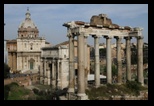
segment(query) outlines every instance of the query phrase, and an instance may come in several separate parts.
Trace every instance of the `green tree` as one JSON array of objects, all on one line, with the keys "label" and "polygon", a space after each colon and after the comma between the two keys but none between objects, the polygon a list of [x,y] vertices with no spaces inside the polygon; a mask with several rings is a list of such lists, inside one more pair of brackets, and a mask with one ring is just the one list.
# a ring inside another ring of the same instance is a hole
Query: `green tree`
[{"label": "green tree", "polygon": [[131,64],[137,64],[137,48],[134,44],[131,48]]},{"label": "green tree", "polygon": [[10,68],[5,62],[4,65],[4,79],[7,78],[8,78],[8,76]]}]

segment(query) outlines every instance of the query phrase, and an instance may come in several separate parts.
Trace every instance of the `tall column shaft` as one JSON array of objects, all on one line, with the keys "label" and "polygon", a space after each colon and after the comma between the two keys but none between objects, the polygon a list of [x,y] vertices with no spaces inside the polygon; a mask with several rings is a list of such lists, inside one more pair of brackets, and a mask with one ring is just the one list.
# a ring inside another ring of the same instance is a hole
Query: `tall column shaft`
[{"label": "tall column shaft", "polygon": [[106,40],[106,57],[107,55],[106,59],[106,63],[107,75],[107,83],[112,83],[112,71],[111,66],[112,68],[111,59],[112,59],[111,56],[111,37],[105,36]]},{"label": "tall column shaft", "polygon": [[12,66],[13,71],[15,71],[14,68],[15,62],[14,61],[15,57],[15,53],[11,53],[13,54],[12,59],[13,57],[12,61],[13,59]]},{"label": "tall column shaft", "polygon": [[74,66],[74,37],[75,36],[71,35],[69,37],[69,87],[68,92],[70,92],[74,93],[75,89],[74,91],[75,87],[75,79]]},{"label": "tall column shaft", "polygon": [[142,86],[143,84],[144,86],[144,82],[143,69],[143,37],[140,37],[140,35],[137,39],[137,54],[138,58],[137,65],[137,74],[138,82],[140,82]]},{"label": "tall column shaft", "polygon": [[46,59],[44,59],[44,84],[46,85],[47,80],[46,71]]},{"label": "tall column shaft", "polygon": [[117,57],[117,62],[118,76],[118,83],[121,84],[122,82],[122,67],[121,54],[121,42],[122,38],[120,37],[116,37],[117,49],[117,55],[116,53]]},{"label": "tall column shaft", "polygon": [[88,79],[87,80],[88,76],[88,64],[87,57],[88,59],[87,55],[88,57],[87,44],[87,38],[88,37],[84,36],[84,58],[85,72],[85,88],[87,88],[88,84],[87,86],[87,81]]},{"label": "tall column shaft", "polygon": [[126,76],[127,80],[129,80],[130,82],[131,78],[131,40],[130,42],[131,38],[132,37],[125,37],[126,41]]},{"label": "tall column shaft", "polygon": [[60,82],[61,84],[60,79],[60,75],[59,64],[59,60],[57,60],[57,77],[58,85],[56,86],[60,87]]},{"label": "tall column shaft", "polygon": [[85,80],[84,82],[85,78],[84,80],[85,73],[84,68],[84,36],[82,32],[81,34],[77,36],[77,39],[78,43],[77,41],[78,47],[78,72],[77,81],[78,85],[77,83],[78,87],[77,86],[78,90],[78,93],[77,94],[79,99],[83,99],[81,98],[85,96]]},{"label": "tall column shaft", "polygon": [[47,84],[50,85],[50,72],[49,61],[47,64]]},{"label": "tall column shaft", "polygon": [[42,83],[43,79],[43,61],[41,59],[40,68],[40,84],[43,84],[43,81]]},{"label": "tall column shaft", "polygon": [[55,61],[52,61],[52,86],[55,87],[55,72],[54,65],[55,67],[54,62]]},{"label": "tall column shaft", "polygon": [[95,80],[95,87],[99,87],[100,85],[100,66],[99,53],[99,37],[95,36],[94,37],[94,42],[95,54],[95,58],[94,62],[95,66],[95,78],[94,76]]}]

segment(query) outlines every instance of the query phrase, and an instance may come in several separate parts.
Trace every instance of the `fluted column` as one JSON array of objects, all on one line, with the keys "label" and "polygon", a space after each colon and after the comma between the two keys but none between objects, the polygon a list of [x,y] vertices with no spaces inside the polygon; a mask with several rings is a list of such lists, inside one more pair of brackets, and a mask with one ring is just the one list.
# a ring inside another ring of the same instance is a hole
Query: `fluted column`
[{"label": "fluted column", "polygon": [[78,100],[84,100],[88,98],[86,98],[85,89],[85,80],[84,82],[85,78],[84,75],[85,77],[84,64],[84,33],[80,33],[77,37],[78,51],[77,49],[78,53],[78,72],[77,79],[77,83],[78,93],[77,91]]},{"label": "fluted column", "polygon": [[94,37],[94,41],[95,55],[94,65],[95,67],[95,76],[94,74],[95,82],[95,86],[96,88],[100,86],[100,66],[99,53],[99,37],[95,35],[92,37]]},{"label": "fluted column", "polygon": [[143,70],[143,37],[139,36],[137,38],[137,59],[138,57],[137,64],[137,76],[138,82],[140,82],[142,86],[144,85],[144,81]]},{"label": "fluted column", "polygon": [[130,81],[131,81],[131,40],[130,42],[131,38],[132,37],[127,36],[129,37],[124,37],[126,40],[126,79]]},{"label": "fluted column", "polygon": [[107,76],[107,83],[110,83],[111,85],[112,81],[112,69],[111,66],[112,68],[112,64],[111,61],[112,61],[111,54],[111,39],[112,37],[107,36],[103,36],[106,38],[106,62]]},{"label": "fluted column", "polygon": [[68,35],[69,41],[69,85],[68,92],[70,93],[74,93],[75,89],[75,79],[74,66],[74,36],[72,35]]},{"label": "fluted column", "polygon": [[117,57],[117,62],[118,76],[118,84],[121,84],[122,82],[122,67],[121,54],[121,43],[122,37],[116,36],[115,39],[116,37],[117,49],[117,55],[116,53]]}]

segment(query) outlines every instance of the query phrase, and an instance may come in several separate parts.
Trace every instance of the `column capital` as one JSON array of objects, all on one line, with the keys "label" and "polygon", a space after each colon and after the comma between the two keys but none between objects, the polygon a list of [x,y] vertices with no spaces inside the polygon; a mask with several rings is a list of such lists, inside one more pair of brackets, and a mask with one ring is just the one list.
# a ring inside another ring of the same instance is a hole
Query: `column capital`
[{"label": "column capital", "polygon": [[145,37],[141,36],[138,36],[135,38],[139,39],[143,39]]},{"label": "column capital", "polygon": [[55,63],[55,60],[53,58],[52,63]]},{"label": "column capital", "polygon": [[129,40],[133,39],[131,38],[133,37],[127,36],[125,37],[124,38],[124,39]]},{"label": "column capital", "polygon": [[93,38],[101,38],[101,36],[99,35],[92,35]]},{"label": "column capital", "polygon": [[115,39],[122,39],[124,37],[120,36],[114,36]]},{"label": "column capital", "polygon": [[47,59],[45,57],[43,61],[46,62],[47,62]]},{"label": "column capital", "polygon": [[67,34],[67,37],[70,38],[70,37],[74,38],[74,35],[72,34]]},{"label": "column capital", "polygon": [[51,64],[52,63],[51,60],[47,61]]},{"label": "column capital", "polygon": [[144,29],[141,27],[136,27],[132,29],[135,31],[142,31]]},{"label": "column capital", "polygon": [[114,37],[110,36],[104,36],[104,38],[108,39],[112,39]]},{"label": "column capital", "polygon": [[88,38],[88,34],[84,34],[84,38],[88,39],[86,38]]}]

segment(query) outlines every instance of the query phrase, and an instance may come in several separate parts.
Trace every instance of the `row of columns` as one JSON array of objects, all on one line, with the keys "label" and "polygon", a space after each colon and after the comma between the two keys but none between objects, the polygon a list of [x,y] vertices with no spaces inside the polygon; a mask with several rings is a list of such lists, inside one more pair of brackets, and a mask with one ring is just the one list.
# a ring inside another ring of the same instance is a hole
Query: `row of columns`
[{"label": "row of columns", "polygon": [[59,87],[58,86],[57,83],[58,85],[58,81],[60,81],[59,74],[60,76],[59,70],[60,72],[59,67],[59,61],[57,60],[53,60],[55,59],[51,60],[44,59],[41,61],[40,70],[40,83],[43,84],[47,85],[51,85],[55,88]]},{"label": "row of columns", "polygon": [[[87,36],[84,35],[84,33],[81,33],[77,35],[78,49],[78,69],[77,82],[77,86],[78,92],[77,94],[80,99],[84,99],[86,97],[85,90],[86,87],[85,87],[87,80],[85,82],[85,69],[87,61],[86,60],[86,47],[85,45],[87,44],[86,41]],[[72,92],[74,93],[75,84],[74,79],[75,75],[74,74],[74,46],[73,42],[74,38],[74,35],[68,35],[69,39],[69,88],[68,92],[70,93]],[[138,67],[137,71],[138,81],[139,82],[143,85],[144,85],[143,80],[143,40],[142,42],[143,37],[138,36],[137,38],[138,56]],[[104,36],[105,39],[106,37],[106,58],[107,64],[106,62],[107,70],[107,83],[112,83],[112,68],[111,70],[112,65],[111,48],[111,38],[113,37],[108,36]],[[99,51],[99,36],[93,35],[94,39],[95,55],[95,86],[98,87],[100,86],[100,70]],[[131,81],[131,45],[130,43],[131,37],[127,36],[129,37],[124,37],[126,40],[126,70],[127,80]],[[115,36],[117,45],[117,58],[118,76],[118,83],[121,84],[122,82],[122,71],[121,52],[121,43],[122,37],[118,36]]]}]

